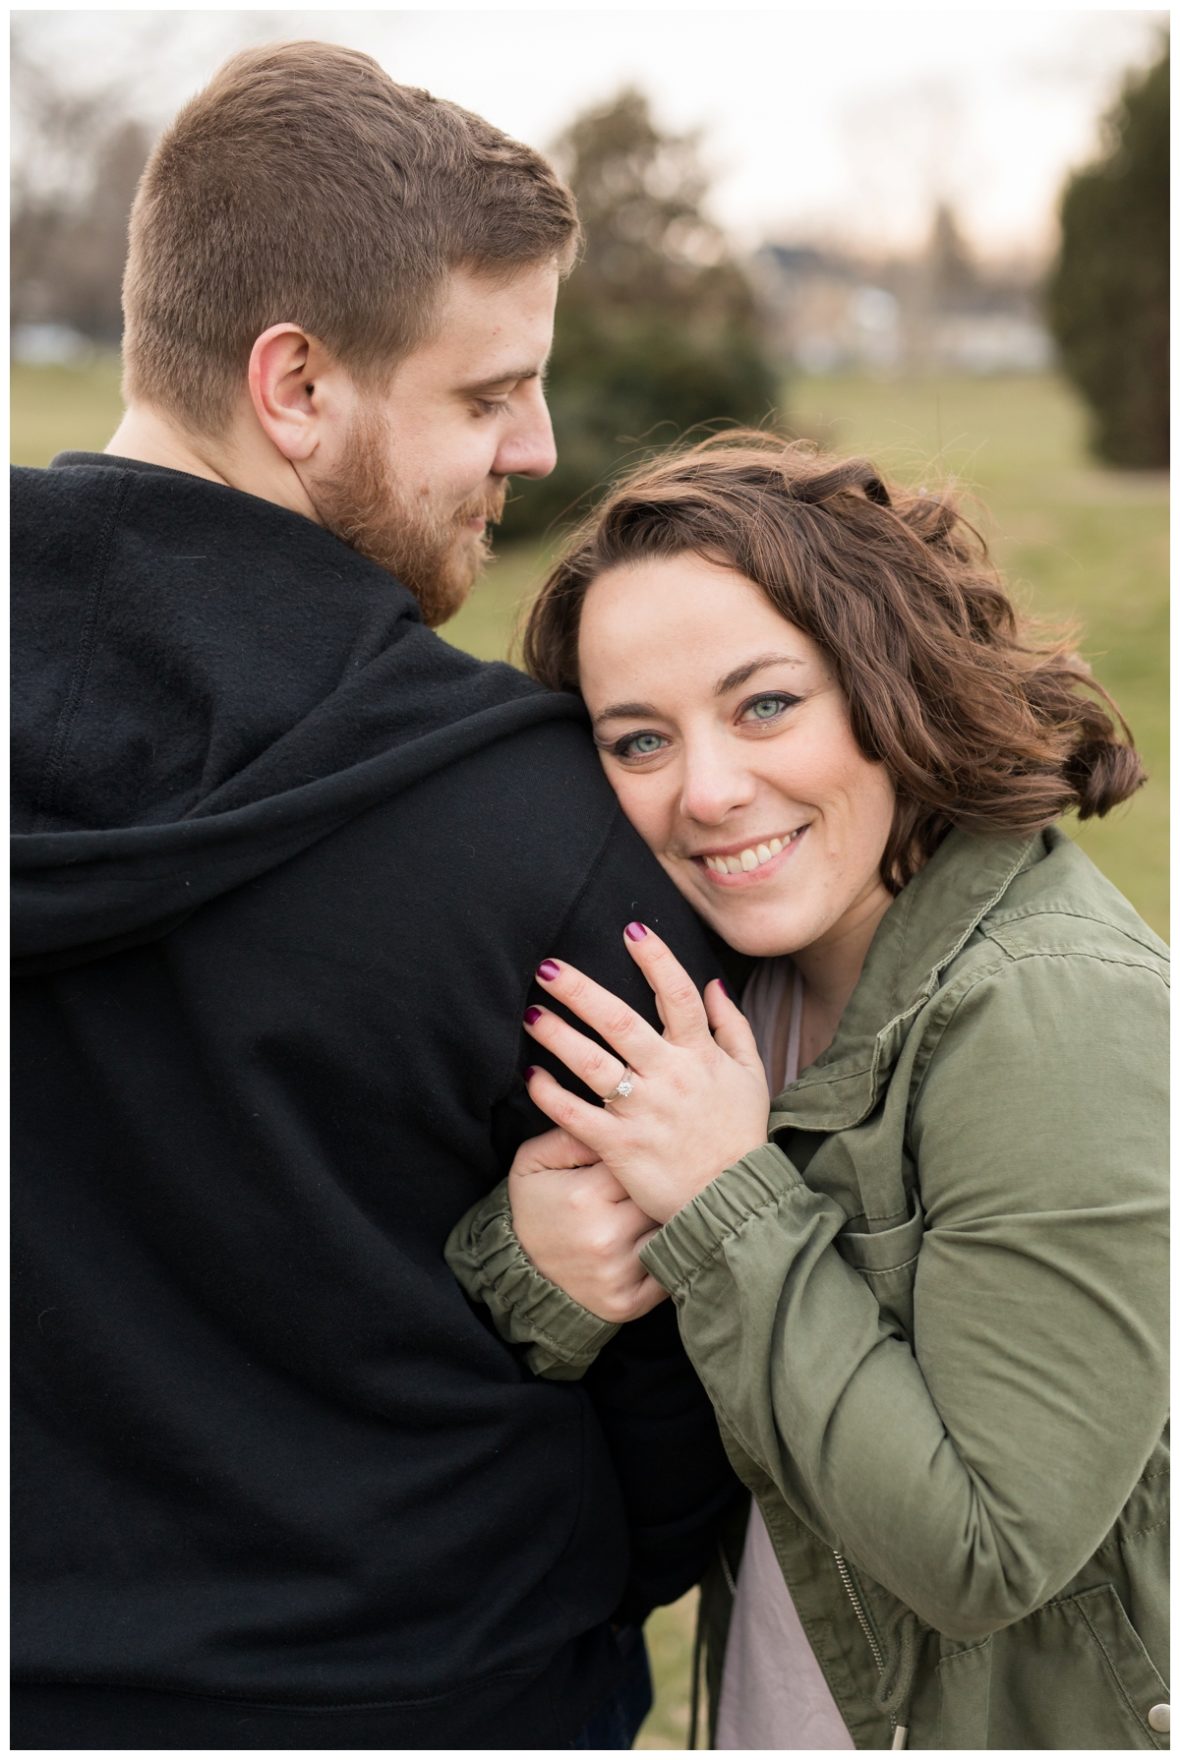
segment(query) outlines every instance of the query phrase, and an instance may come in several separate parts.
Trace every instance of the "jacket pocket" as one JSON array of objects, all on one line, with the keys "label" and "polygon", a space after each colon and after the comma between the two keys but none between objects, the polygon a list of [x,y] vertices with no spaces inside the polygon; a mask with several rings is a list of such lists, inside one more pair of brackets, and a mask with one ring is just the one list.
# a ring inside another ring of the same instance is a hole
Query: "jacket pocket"
[{"label": "jacket pocket", "polygon": [[1114,1586],[1107,1584],[1083,1592],[1058,1604],[1072,1621],[1084,1623],[1094,1644],[1100,1649],[1107,1673],[1141,1739],[1135,1744],[1140,1747],[1169,1748],[1168,1730],[1155,1730],[1153,1722],[1169,1720],[1161,1715],[1169,1705],[1169,1691],[1126,1613]]},{"label": "jacket pocket", "polygon": [[910,1195],[911,1212],[906,1221],[879,1232],[860,1232],[845,1228],[837,1235],[835,1244],[842,1257],[857,1270],[873,1291],[882,1310],[895,1320],[907,1337],[913,1336],[913,1288],[918,1254],[924,1230],[924,1217],[915,1195]]},{"label": "jacket pocket", "polygon": [[944,1748],[1138,1750],[1169,1747],[1168,1734],[1152,1728],[1151,1714],[1168,1703],[1168,1690],[1127,1616],[1113,1585],[1105,1584],[1050,1603],[978,1645],[944,1655],[938,1669],[941,1699],[939,1740],[930,1744]]}]

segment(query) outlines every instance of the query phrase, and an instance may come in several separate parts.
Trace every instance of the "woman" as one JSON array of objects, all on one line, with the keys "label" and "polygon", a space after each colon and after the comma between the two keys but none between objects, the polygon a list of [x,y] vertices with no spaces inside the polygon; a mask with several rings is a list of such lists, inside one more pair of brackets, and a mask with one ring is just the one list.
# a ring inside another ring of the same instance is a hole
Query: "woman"
[{"label": "woman", "polygon": [[509,1179],[452,1236],[450,1263],[543,1373],[579,1375],[615,1327],[670,1293],[735,1466],[755,1496],[732,1608],[709,1613],[713,1638],[729,1620],[716,1740],[726,1747],[1166,1747],[1166,1377],[1165,948],[1055,823],[1068,810],[1101,815],[1134,792],[1143,774],[1113,706],[1074,657],[1029,643],[980,542],[948,499],[888,490],[873,470],[749,433],[710,442],[638,470],[609,496],[542,590],[526,636],[530,669],[547,684],[581,690],[621,806],[678,886],[728,945],[755,960],[742,1015],[716,982],[700,998],[668,949],[638,923],[625,932],[661,1006],[662,1038],[559,958],[541,965],[541,986],[599,1039],[550,1009],[529,1009],[528,1032],[605,1104],[579,1099],[543,1067],[526,1072],[531,1099],[559,1128],[522,1149]]}]

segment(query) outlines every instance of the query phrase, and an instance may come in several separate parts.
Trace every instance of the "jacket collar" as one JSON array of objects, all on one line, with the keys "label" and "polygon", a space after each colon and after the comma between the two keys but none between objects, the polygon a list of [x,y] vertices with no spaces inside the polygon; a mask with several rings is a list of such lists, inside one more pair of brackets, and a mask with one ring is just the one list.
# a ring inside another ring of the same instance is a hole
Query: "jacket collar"
[{"label": "jacket collar", "polygon": [[878,926],[861,975],[833,1043],[771,1110],[771,1127],[829,1131],[857,1124],[871,1112],[900,1052],[911,1019],[936,991],[943,971],[1006,892],[1014,877],[1044,854],[1044,833],[1018,837],[991,838],[954,830],[896,898]]}]

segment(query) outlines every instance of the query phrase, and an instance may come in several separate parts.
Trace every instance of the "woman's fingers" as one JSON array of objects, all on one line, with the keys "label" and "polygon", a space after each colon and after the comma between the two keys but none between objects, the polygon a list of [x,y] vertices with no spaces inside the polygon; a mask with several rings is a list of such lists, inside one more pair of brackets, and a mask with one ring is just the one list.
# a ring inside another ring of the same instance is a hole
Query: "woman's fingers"
[{"label": "woman's fingers", "polygon": [[598,1162],[599,1158],[596,1152],[564,1130],[554,1129],[520,1143],[510,1170],[515,1174],[524,1175],[564,1168],[585,1167]]},{"label": "woman's fingers", "polygon": [[633,1069],[641,1072],[658,1060],[663,1043],[660,1035],[630,1006],[572,966],[548,958],[538,967],[537,976],[546,991],[595,1031],[617,1054],[619,1059]]},{"label": "woman's fingers", "polygon": [[745,1016],[733,1001],[722,980],[716,979],[707,984],[704,994],[704,1004],[709,1024],[716,1042],[731,1058],[751,1069],[761,1069],[761,1060],[753,1032]]},{"label": "woman's fingers", "polygon": [[674,1044],[688,1044],[708,1037],[709,1025],[704,1004],[694,982],[660,937],[640,922],[627,925],[625,934],[628,950],[651,986],[666,1030],[665,1037]]},{"label": "woman's fingers", "polygon": [[530,1100],[562,1131],[594,1151],[594,1159],[598,1159],[608,1151],[618,1125],[606,1108],[589,1104],[566,1090],[544,1069],[537,1067],[524,1072]]},{"label": "woman's fingers", "polygon": [[627,1067],[615,1053],[585,1036],[555,1013],[534,1006],[526,1010],[523,1023],[531,1037],[551,1052],[600,1099],[612,1093],[625,1074]]},{"label": "woman's fingers", "polygon": [[[652,1219],[635,1204],[603,1163],[537,1170],[523,1179],[520,1152],[508,1179],[514,1228],[522,1249],[538,1270],[592,1312],[611,1322],[627,1322],[650,1310],[666,1295],[659,1283],[645,1272],[637,1251],[656,1231]],[[562,1132],[551,1132],[522,1147],[525,1151],[547,1143],[559,1149],[570,1140]]]},{"label": "woman's fingers", "polygon": [[[633,922],[624,931],[629,951],[651,986],[666,1030],[663,1039],[635,1010],[575,968],[549,958],[541,963],[537,975],[547,992],[561,1002],[604,1039],[624,1063],[639,1074],[656,1066],[665,1039],[672,1044],[688,1044],[709,1038],[709,1025],[704,1006],[696,985],[659,936],[639,922]],[[562,1057],[598,1093],[610,1092],[620,1075],[604,1087],[600,1070],[597,1083],[588,1079],[583,1068]]]}]

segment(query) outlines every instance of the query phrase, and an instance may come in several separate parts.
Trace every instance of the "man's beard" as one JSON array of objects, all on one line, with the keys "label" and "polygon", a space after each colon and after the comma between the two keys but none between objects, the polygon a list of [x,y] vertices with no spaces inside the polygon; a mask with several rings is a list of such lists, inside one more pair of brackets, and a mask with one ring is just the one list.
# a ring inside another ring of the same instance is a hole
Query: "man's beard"
[{"label": "man's beard", "polygon": [[[391,473],[388,435],[381,418],[370,416],[358,422],[347,439],[337,472],[315,485],[315,508],[326,530],[400,580],[414,594],[427,627],[438,628],[461,608],[491,553],[490,527],[501,518],[507,493],[504,482],[446,514],[408,495]],[[466,522],[481,516],[488,522],[482,533],[470,530]]]}]

